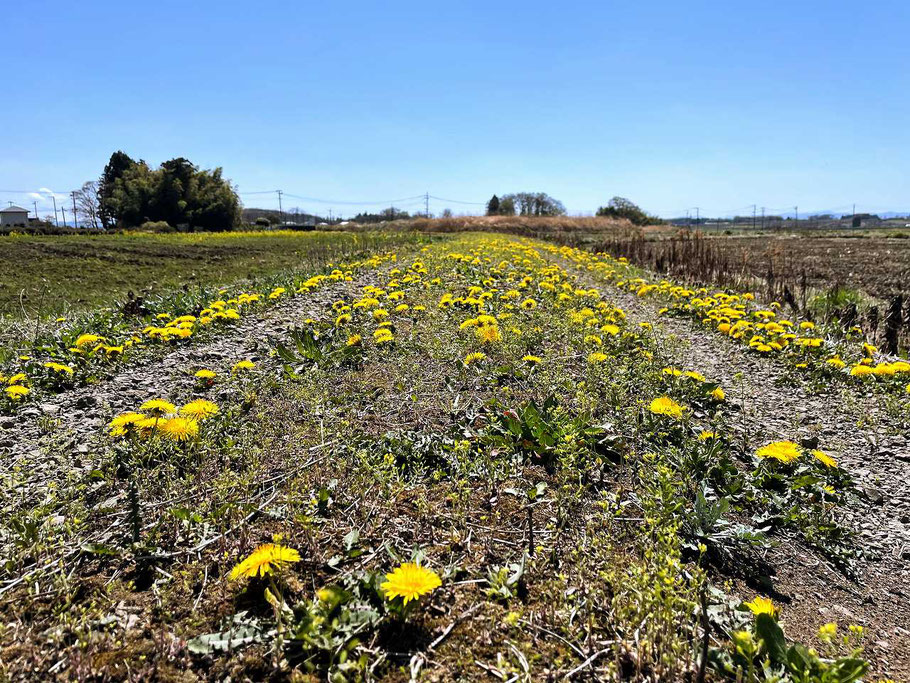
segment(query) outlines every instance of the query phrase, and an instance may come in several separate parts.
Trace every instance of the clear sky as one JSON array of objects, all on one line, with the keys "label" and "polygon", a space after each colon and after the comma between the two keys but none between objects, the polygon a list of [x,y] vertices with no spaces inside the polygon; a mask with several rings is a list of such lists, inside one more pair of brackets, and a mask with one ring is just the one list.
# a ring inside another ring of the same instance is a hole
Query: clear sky
[{"label": "clear sky", "polygon": [[[906,0],[718,2],[539,2],[358,2],[133,2],[25,2],[4,11],[2,58],[5,83],[0,108],[0,201],[31,205],[32,197],[5,192],[49,188],[61,194],[97,176],[117,148],[153,164],[181,155],[204,167],[222,166],[248,206],[278,206],[275,196],[242,194],[275,189],[332,203],[287,199],[284,206],[350,215],[361,207],[340,201],[382,201],[425,193],[466,202],[484,202],[493,192],[544,191],[563,201],[571,213],[590,213],[616,194],[666,217],[700,206],[702,215],[751,211],[748,205],[807,210],[910,210],[910,4]],[[480,207],[432,200],[431,211],[470,211]],[[423,204],[413,200],[397,204],[415,210]]]}]

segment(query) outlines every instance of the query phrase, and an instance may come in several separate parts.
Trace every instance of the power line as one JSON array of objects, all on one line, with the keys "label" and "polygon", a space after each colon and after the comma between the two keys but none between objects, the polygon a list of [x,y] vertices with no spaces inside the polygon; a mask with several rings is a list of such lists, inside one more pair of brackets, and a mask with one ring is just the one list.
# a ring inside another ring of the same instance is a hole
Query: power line
[{"label": "power line", "polygon": [[333,205],[337,204],[344,205],[360,205],[364,206],[375,205],[383,205],[403,202],[411,200],[424,200],[424,194],[417,195],[403,198],[372,201],[361,201],[341,200],[316,198],[284,192],[286,196],[305,201],[329,204]]},{"label": "power line", "polygon": [[430,198],[440,201],[453,203],[458,204],[484,206],[487,204],[484,202],[471,202],[449,199],[431,195],[429,195],[429,199]]}]

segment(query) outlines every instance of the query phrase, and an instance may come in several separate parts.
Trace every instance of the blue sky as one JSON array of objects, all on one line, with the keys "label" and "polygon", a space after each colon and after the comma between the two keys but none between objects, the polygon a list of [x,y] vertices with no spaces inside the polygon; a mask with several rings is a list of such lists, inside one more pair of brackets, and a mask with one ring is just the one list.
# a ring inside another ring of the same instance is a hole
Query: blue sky
[{"label": "blue sky", "polygon": [[[662,215],[677,215],[699,205],[702,215],[750,211],[749,205],[806,210],[910,210],[910,2],[891,0],[871,2],[476,2],[149,2],[34,2],[6,14],[3,54],[5,85],[0,114],[0,201],[30,205],[33,198],[4,191],[49,188],[61,194],[98,175],[116,148],[154,164],[181,155],[204,167],[221,166],[243,193],[280,188],[290,194],[332,200],[328,203],[288,199],[284,205],[351,215],[361,207],[340,201],[382,201],[428,193],[465,202],[484,202],[493,192],[544,191],[563,201],[571,213],[589,213],[618,194]],[[246,206],[278,206],[273,195],[242,195]],[[433,200],[431,210],[471,211],[478,207]]]}]

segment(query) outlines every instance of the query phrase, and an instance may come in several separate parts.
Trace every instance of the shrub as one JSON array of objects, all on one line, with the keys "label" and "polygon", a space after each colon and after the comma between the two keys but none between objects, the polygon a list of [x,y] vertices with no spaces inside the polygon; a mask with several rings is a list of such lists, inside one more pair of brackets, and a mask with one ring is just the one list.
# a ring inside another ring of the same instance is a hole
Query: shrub
[{"label": "shrub", "polygon": [[146,221],[139,226],[139,230],[146,232],[152,232],[161,233],[174,232],[175,230],[170,224],[165,221]]},{"label": "shrub", "polygon": [[614,218],[624,218],[629,220],[635,225],[641,226],[662,224],[664,222],[660,218],[648,214],[638,206],[629,200],[621,197],[613,197],[606,207],[601,207],[597,210],[596,215]]}]

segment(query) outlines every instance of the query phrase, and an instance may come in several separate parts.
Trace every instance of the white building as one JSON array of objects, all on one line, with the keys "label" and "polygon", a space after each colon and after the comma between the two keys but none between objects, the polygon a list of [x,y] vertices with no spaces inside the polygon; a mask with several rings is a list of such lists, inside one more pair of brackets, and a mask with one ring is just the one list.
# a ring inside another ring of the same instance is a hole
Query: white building
[{"label": "white building", "polygon": [[0,227],[13,226],[26,226],[28,223],[28,210],[17,206],[9,206],[0,210]]}]

